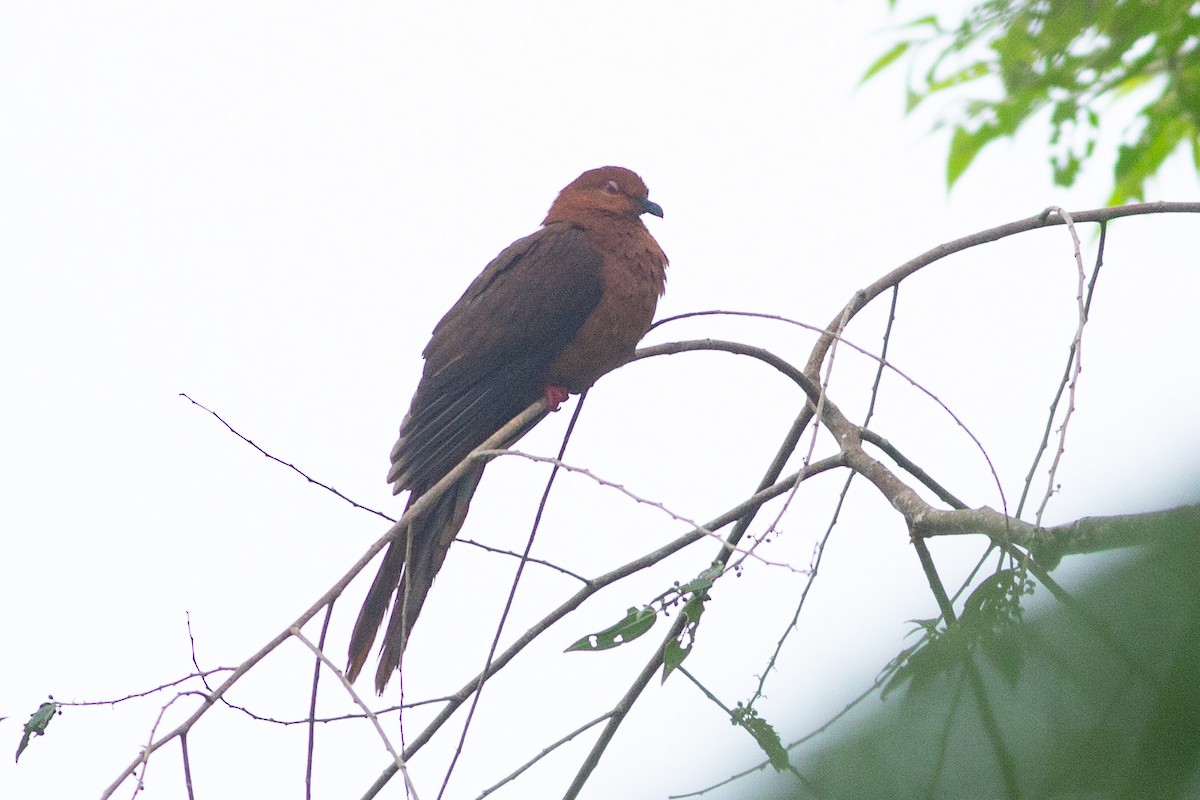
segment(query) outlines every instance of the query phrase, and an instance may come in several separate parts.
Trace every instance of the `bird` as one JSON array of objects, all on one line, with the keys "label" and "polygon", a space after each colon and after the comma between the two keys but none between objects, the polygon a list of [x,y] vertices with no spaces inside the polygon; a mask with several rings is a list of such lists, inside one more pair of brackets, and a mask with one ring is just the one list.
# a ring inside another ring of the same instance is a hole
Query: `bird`
[{"label": "bird", "polygon": [[[584,392],[601,376],[628,361],[651,325],[658,301],[664,292],[668,259],[642,220],[645,214],[663,218],[663,208],[649,199],[646,185],[636,173],[623,167],[607,166],[586,171],[560,191],[537,232],[517,240],[495,256],[437,324],[423,353],[424,369],[391,453],[388,479],[394,494],[409,491],[408,508],[471,452],[541,397],[550,412],[571,395]],[[355,681],[365,664],[390,605],[391,611],[379,655],[374,687],[381,694],[399,665],[414,624],[450,546],[462,526],[485,466],[480,460],[423,512],[404,527],[389,545],[354,626],[349,647],[347,677]],[[508,448],[528,430],[531,424],[504,444]]]}]

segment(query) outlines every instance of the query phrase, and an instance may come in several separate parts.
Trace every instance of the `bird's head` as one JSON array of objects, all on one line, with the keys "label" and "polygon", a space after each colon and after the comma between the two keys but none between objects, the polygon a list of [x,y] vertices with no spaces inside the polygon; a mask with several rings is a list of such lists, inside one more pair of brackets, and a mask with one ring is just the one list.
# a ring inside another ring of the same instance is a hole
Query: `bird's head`
[{"label": "bird's head", "polygon": [[553,203],[543,224],[554,222],[584,222],[597,215],[623,217],[636,221],[645,212],[662,218],[663,212],[662,207],[648,199],[648,189],[640,177],[632,171],[621,167],[608,166],[586,171],[563,189]]}]

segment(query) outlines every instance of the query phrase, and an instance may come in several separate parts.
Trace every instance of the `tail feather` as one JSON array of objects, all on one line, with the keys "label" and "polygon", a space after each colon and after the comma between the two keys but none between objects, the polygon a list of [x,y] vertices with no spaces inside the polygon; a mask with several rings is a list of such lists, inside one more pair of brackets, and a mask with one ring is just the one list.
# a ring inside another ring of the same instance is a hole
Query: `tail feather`
[{"label": "tail feather", "polygon": [[400,582],[407,549],[407,542],[412,529],[410,524],[389,546],[360,611],[351,636],[347,673],[348,680],[352,682],[356,680],[366,661],[395,591]]},{"label": "tail feather", "polygon": [[[391,616],[385,633],[375,682],[377,691],[382,693],[394,671],[398,668],[411,631],[451,544],[464,523],[470,501],[478,485],[485,465],[480,464],[468,472],[442,495],[430,510],[413,520],[404,532],[390,545],[361,610],[351,638],[347,674],[351,681],[356,679],[367,659],[387,609],[391,605]],[[412,505],[420,495],[413,494],[407,505]]]}]

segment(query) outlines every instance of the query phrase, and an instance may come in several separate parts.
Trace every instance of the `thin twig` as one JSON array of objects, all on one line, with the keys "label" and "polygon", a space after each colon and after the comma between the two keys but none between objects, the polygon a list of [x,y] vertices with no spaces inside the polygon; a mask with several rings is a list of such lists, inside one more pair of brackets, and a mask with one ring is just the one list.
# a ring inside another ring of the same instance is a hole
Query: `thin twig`
[{"label": "thin twig", "polygon": [[[522,555],[513,551],[488,545],[474,540],[462,538],[456,538],[454,544],[462,544],[472,546],[482,550],[496,554],[508,556],[517,559],[521,559]],[[524,560],[528,563],[543,566],[563,574],[583,583],[587,582],[586,578],[579,574],[557,564],[531,556]],[[499,456],[504,451],[488,451]],[[520,451],[507,451],[517,453]]]},{"label": "thin twig", "polygon": [[185,623],[189,639],[189,649],[192,662],[206,689],[211,692],[212,688],[207,680],[207,676],[198,663],[195,639],[192,629],[190,618],[190,612],[185,610]]},{"label": "thin twig", "polygon": [[310,483],[318,486],[333,494],[358,509],[369,512],[391,522],[395,522],[391,517],[381,512],[363,505],[346,496],[331,486],[311,477],[293,464],[283,460],[267,451],[233,427],[216,412],[208,408],[185,393],[180,393],[180,395],[196,406],[212,415],[234,435],[255,449],[263,456],[291,470]]},{"label": "thin twig", "polygon": [[956,615],[947,595],[927,545],[922,537],[913,535],[912,543],[917,554],[929,586],[937,602],[943,618],[951,625],[956,621]]},{"label": "thin twig", "polygon": [[[307,746],[305,780],[305,794],[306,800],[312,800],[312,774],[314,761],[315,739],[316,707],[321,667],[321,659],[314,659],[314,665],[307,730]],[[327,604],[318,643],[319,653],[324,651],[327,634],[336,599]]]},{"label": "thin twig", "polygon": [[1071,214],[1059,208],[1054,209],[1065,221],[1073,243],[1075,261],[1077,268],[1077,294],[1076,299],[1078,310],[1077,326],[1070,349],[1073,355],[1070,380],[1068,384],[1068,401],[1059,430],[1060,435],[1058,445],[1048,473],[1046,490],[1042,501],[1036,513],[1035,524],[1040,526],[1048,503],[1056,491],[1056,475],[1066,448],[1066,440],[1069,423],[1076,409],[1076,390],[1082,367],[1083,345],[1083,335],[1087,320],[1087,316],[1084,289],[1087,277],[1082,258],[1081,245]]},{"label": "thin twig", "polygon": [[485,790],[478,796],[477,800],[481,800],[511,782],[548,755],[561,746],[573,740],[574,738],[607,719],[611,712],[606,713],[580,726],[545,748],[535,756],[495,784]]},{"label": "thin twig", "polygon": [[107,705],[112,706],[135,699],[140,699],[164,690],[175,687],[194,679],[200,679],[215,674],[235,671],[230,667],[218,667],[198,674],[194,673],[189,675],[144,691],[130,694],[120,698],[109,700],[83,701],[62,701],[57,704],[64,707],[81,707]]},{"label": "thin twig", "polygon": [[734,711],[726,705],[718,698],[689,671],[680,664],[675,670],[689,679],[699,690],[709,700],[732,718]]},{"label": "thin twig", "polygon": [[[1076,363],[1076,338],[1073,336],[1062,375],[1049,409],[1046,425],[1028,473],[1025,478],[1021,497],[1015,513],[1018,518],[1022,513],[1026,499],[1031,488],[1037,468],[1046,449],[1057,413],[1058,405],[1071,379],[1073,368]],[[1107,229],[1107,223],[1101,220],[1097,253],[1083,308],[1083,317],[1085,321],[1090,315],[1091,304],[1095,294],[1095,288],[1103,262]]]},{"label": "thin twig", "polygon": [[572,465],[557,458],[546,457],[512,449],[481,452],[489,457],[518,457],[532,462],[552,465],[555,470],[559,469],[586,477],[601,486],[615,490],[637,503],[657,509],[675,521],[682,522],[721,543],[724,549],[741,554],[744,557],[753,557],[765,565],[787,569],[796,572],[802,571],[788,563],[772,561],[754,553],[752,548],[748,549],[728,546],[723,538],[694,520],[672,510],[660,501],[655,501],[634,492],[623,485],[602,477],[588,469]]},{"label": "thin twig", "polygon": [[187,793],[188,800],[195,800],[191,771],[189,751],[187,744],[187,735],[183,733],[180,737],[181,754],[184,776],[185,786]]}]

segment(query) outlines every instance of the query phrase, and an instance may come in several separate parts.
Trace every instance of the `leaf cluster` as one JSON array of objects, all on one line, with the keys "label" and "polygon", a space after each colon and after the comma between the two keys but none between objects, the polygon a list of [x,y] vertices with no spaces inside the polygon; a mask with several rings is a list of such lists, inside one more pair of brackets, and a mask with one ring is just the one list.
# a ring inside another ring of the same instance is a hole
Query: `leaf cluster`
[{"label": "leaf cluster", "polygon": [[981,582],[972,592],[965,603],[960,617],[944,629],[937,628],[938,619],[915,620],[926,635],[921,644],[904,652],[884,670],[890,675],[882,691],[884,698],[893,690],[911,681],[911,690],[919,690],[938,676],[956,669],[980,651],[997,671],[1012,685],[1016,685],[1023,663],[1023,653],[1015,633],[1022,617],[1021,596],[1032,593],[1032,586],[1021,569],[1004,569],[996,572]]},{"label": "leaf cluster", "polygon": [[669,639],[664,645],[662,681],[678,668],[691,652],[709,590],[723,572],[721,564],[714,564],[691,581],[676,585],[655,599],[654,604],[629,608],[625,617],[604,630],[584,636],[566,648],[566,652],[577,651],[592,652],[610,649],[631,642],[649,631],[656,621],[659,613],[653,606],[660,603],[663,615],[667,613],[667,608],[683,602],[681,613],[684,621],[677,634]]},{"label": "leaf cluster", "polygon": [[[1145,199],[1145,182],[1157,172],[1169,155],[1186,142],[1191,147],[1194,166],[1200,172],[1200,7],[1189,0],[987,0],[977,3],[960,23],[948,24],[936,15],[926,15],[901,27],[906,36],[878,58],[864,74],[865,81],[908,56],[907,110],[911,112],[926,100],[959,87],[1000,87],[999,97],[970,97],[947,108],[937,125],[953,127],[947,162],[947,184],[952,187],[988,143],[1013,135],[1027,122],[1045,118],[1049,124],[1050,165],[1056,185],[1072,186],[1086,161],[1093,156],[1105,111],[1112,102],[1140,88],[1154,93],[1128,124],[1115,163],[1110,205]],[[913,56],[926,49],[936,52],[930,67],[916,75]]]}]

